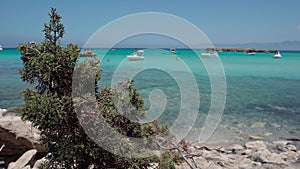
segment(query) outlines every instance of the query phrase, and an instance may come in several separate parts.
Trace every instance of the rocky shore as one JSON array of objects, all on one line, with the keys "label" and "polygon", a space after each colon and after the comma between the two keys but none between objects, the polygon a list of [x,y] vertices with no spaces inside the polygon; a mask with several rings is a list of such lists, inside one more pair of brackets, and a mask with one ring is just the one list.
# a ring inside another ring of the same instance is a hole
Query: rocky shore
[{"label": "rocky shore", "polygon": [[[244,145],[235,144],[227,147],[217,146],[197,145],[190,148],[191,152],[187,157],[190,162],[197,168],[220,169],[296,169],[300,169],[300,152],[296,147],[293,141],[289,141],[285,140],[272,142],[267,142],[260,140],[245,143]],[[11,169],[37,169],[46,158],[43,158],[46,154],[44,147],[40,145],[40,140],[39,131],[32,127],[31,123],[22,121],[20,117],[15,114],[18,109],[12,109],[8,110],[0,109],[0,167]],[[186,169],[190,168],[187,163],[184,162],[180,165],[176,166],[177,169]],[[3,162],[1,163],[1,158]]]},{"label": "rocky shore", "polygon": [[[33,127],[30,122],[22,121],[20,117],[16,115],[20,109],[18,108],[7,109],[0,109],[0,164],[0,168],[2,167],[6,168],[9,163],[16,161],[26,152],[29,150],[35,150],[34,155],[36,159],[40,158],[45,155],[45,148],[40,145],[40,138],[39,131]],[[15,166],[14,169],[19,167]]]},{"label": "rocky shore", "polygon": [[[190,155],[190,160],[197,168],[220,169],[300,169],[300,151],[295,147],[291,141],[278,141],[271,143],[266,142],[262,141],[254,141],[252,142],[248,142],[243,145],[236,144],[226,148],[219,146],[215,147],[201,146],[194,146]],[[186,169],[191,168],[185,163],[175,168],[179,169]]]}]

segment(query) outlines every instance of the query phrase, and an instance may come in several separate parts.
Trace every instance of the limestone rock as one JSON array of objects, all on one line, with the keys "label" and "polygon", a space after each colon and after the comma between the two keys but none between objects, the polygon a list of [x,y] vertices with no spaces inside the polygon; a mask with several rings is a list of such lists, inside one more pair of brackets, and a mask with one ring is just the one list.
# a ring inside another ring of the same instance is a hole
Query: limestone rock
[{"label": "limestone rock", "polygon": [[297,161],[298,160],[300,156],[299,157],[298,153],[291,151],[287,152],[283,152],[279,154],[282,160],[283,159],[285,161],[292,163]]},{"label": "limestone rock", "polygon": [[242,152],[242,150],[244,150],[243,146],[239,145],[240,144],[236,144],[232,146],[227,150],[229,150],[234,154],[236,154]]},{"label": "limestone rock", "polygon": [[295,146],[291,144],[293,142],[287,141],[276,141],[278,142],[273,142],[273,146],[274,144],[275,146],[278,151],[285,152],[292,151],[297,152],[297,150],[296,146]]},{"label": "limestone rock", "polygon": [[28,165],[22,168],[23,169],[31,169],[30,165]]},{"label": "limestone rock", "polygon": [[8,110],[4,109],[1,109],[0,107],[0,117],[1,119],[4,115],[4,113]]},{"label": "limestone rock", "polygon": [[284,147],[287,151],[290,151],[297,152],[297,148],[293,145],[288,145]]},{"label": "limestone rock", "polygon": [[243,146],[239,145],[240,144],[236,144],[232,146],[231,149],[239,150],[243,150],[244,149]]},{"label": "limestone rock", "polygon": [[8,169],[12,169],[14,165],[15,162],[11,162],[10,164],[9,162]]},{"label": "limestone rock", "polygon": [[211,163],[208,168],[211,169],[223,169],[225,168],[215,163]]},{"label": "limestone rock", "polygon": [[43,163],[47,161],[45,158],[44,156],[44,158],[37,160],[34,165],[32,169],[39,169],[39,168]]},{"label": "limestone rock", "polygon": [[254,140],[263,140],[263,138],[258,136],[253,135],[249,135],[249,139]]},{"label": "limestone rock", "polygon": [[280,145],[285,146],[292,143],[290,142],[292,141],[274,141],[273,144],[276,145]]},{"label": "limestone rock", "polygon": [[[194,161],[198,168],[213,168],[220,169],[218,168],[227,169],[286,169],[284,168],[293,169],[300,169],[300,151],[297,151],[295,146],[291,142],[281,141],[277,142],[273,142],[273,146],[276,145],[281,145],[286,150],[282,152],[277,151],[273,152],[266,147],[267,143],[260,141],[247,142],[244,146],[238,145],[234,145],[230,147],[223,151],[223,147],[217,147],[199,146],[195,146],[195,150],[192,154],[197,155],[193,157]],[[178,168],[189,169],[189,166],[184,163],[181,165],[175,167]],[[233,149],[239,152],[237,153],[233,153]],[[231,150],[232,153],[227,153]]]},{"label": "limestone rock", "polygon": [[228,160],[227,156],[224,155],[215,151],[213,151],[209,153],[204,156],[205,159],[211,161],[226,161]]},{"label": "limestone rock", "polygon": [[5,147],[2,149],[1,154],[3,156],[18,156],[17,158],[21,155],[28,150],[32,149],[36,149],[39,152],[45,152],[45,148],[41,145],[40,144],[40,138],[39,134],[40,132],[32,126],[30,122],[26,122],[22,120],[20,116],[12,115],[6,115],[0,118],[0,146],[5,143]]},{"label": "limestone rock", "polygon": [[300,167],[300,159],[299,159],[294,163],[290,164],[288,168],[287,166],[287,169],[299,169]]},{"label": "limestone rock", "polygon": [[256,162],[267,163],[273,164],[284,167],[285,166],[286,168],[287,164],[284,160],[283,160],[279,154],[273,153],[272,153],[268,150],[264,150],[255,152],[251,155],[251,159]]},{"label": "limestone rock", "polygon": [[11,165],[9,165],[8,169],[21,169],[23,168],[33,159],[37,152],[37,150],[33,149],[34,150],[30,150],[26,152],[15,162]]},{"label": "limestone rock", "polygon": [[273,164],[267,163],[268,164],[264,164],[260,166],[260,169],[283,169],[283,167]]},{"label": "limestone rock", "polygon": [[243,151],[242,151],[241,155],[250,156],[252,152],[252,150],[251,149],[247,149]]},{"label": "limestone rock", "polygon": [[211,163],[212,162],[210,162],[205,159],[201,157],[198,157],[194,159],[196,164],[197,164],[197,167],[200,168],[208,168]]},{"label": "limestone rock", "polygon": [[216,146],[218,147],[214,147],[210,149],[215,150],[219,152],[224,153],[226,150],[221,146]]},{"label": "limestone rock", "polygon": [[240,162],[238,166],[239,169],[251,169],[257,166],[258,165],[254,163],[254,162],[247,158],[245,158],[241,161]]},{"label": "limestone rock", "polygon": [[252,142],[249,142],[245,144],[245,146],[248,150],[249,149],[264,150],[267,149],[267,148],[263,141],[256,141]]}]

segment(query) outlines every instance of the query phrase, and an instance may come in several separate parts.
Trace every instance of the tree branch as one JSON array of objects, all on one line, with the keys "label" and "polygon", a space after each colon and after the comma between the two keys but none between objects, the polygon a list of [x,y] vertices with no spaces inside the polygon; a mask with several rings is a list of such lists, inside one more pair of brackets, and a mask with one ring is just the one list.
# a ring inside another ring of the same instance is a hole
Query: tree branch
[{"label": "tree branch", "polygon": [[[183,153],[179,148],[174,142],[171,142],[171,143],[174,147],[169,148],[164,146],[157,140],[155,141],[156,143],[161,149],[166,150],[177,150],[180,154],[181,156],[184,160],[189,166],[191,169],[195,169],[197,168],[196,164],[195,166],[192,165]],[[162,142],[166,141],[165,140],[165,139],[161,137],[157,138],[163,140]]]}]

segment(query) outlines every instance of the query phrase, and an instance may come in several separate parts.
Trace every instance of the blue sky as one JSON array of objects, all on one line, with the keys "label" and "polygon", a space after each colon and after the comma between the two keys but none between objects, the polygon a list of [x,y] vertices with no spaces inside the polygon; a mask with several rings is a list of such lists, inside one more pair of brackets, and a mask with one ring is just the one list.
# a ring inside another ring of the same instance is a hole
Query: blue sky
[{"label": "blue sky", "polygon": [[189,1],[179,0],[115,0],[34,0],[2,0],[0,8],[1,23],[0,28],[0,45],[7,47],[13,47],[20,43],[27,42],[33,40],[38,42],[44,39],[42,31],[44,23],[48,21],[47,13],[50,11],[50,7],[55,7],[62,16],[66,31],[64,42],[68,43],[73,42],[83,44],[93,33],[106,24],[120,17],[131,14],[142,12],[160,12],[173,14],[189,21],[195,25],[203,31],[213,43],[237,43],[260,42],[279,42],[287,40],[300,40],[300,0],[239,0],[209,0],[205,1],[199,0],[191,0]]}]

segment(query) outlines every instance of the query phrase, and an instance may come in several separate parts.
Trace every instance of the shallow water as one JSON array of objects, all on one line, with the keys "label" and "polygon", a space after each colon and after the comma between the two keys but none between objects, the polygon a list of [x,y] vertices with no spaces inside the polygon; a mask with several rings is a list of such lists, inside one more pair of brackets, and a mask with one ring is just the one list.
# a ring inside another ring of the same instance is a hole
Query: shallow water
[{"label": "shallow water", "polygon": [[[258,53],[253,56],[249,56],[242,53],[224,52],[220,52],[219,57],[223,64],[226,77],[227,86],[226,105],[222,118],[213,138],[214,140],[245,141],[251,135],[259,136],[271,141],[286,138],[298,138],[300,134],[300,53],[296,52],[282,52],[283,59],[273,59],[273,54],[267,53]],[[136,73],[135,79],[135,85],[139,90],[145,101],[146,108],[150,108],[149,95],[153,90],[162,90],[167,100],[165,110],[158,114],[160,123],[166,123],[171,126],[178,117],[181,107],[180,102],[192,102],[193,98],[183,100],[180,91],[180,86],[177,81],[185,81],[191,88],[196,86],[199,90],[200,100],[199,112],[195,122],[187,114],[186,119],[194,123],[195,130],[197,134],[203,125],[210,106],[211,98],[211,85],[209,77],[201,59],[192,50],[178,50],[176,55],[172,54],[167,50],[145,50],[145,60],[137,62],[129,62],[125,57],[132,52],[132,49],[116,49],[105,54],[105,50],[101,49],[94,50],[102,61],[100,66],[103,70],[101,77],[100,86],[107,85],[111,85],[112,77],[116,79]],[[15,49],[6,49],[0,52],[0,108],[4,108],[21,105],[24,102],[20,96],[20,91],[28,85],[22,82],[18,73],[18,69],[22,67],[19,52]],[[191,73],[195,78],[196,84],[186,79]],[[190,91],[189,95],[193,95],[194,91]],[[184,109],[189,110],[188,106]],[[200,53],[199,49],[196,53]]]}]

